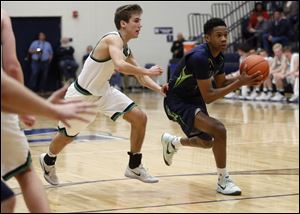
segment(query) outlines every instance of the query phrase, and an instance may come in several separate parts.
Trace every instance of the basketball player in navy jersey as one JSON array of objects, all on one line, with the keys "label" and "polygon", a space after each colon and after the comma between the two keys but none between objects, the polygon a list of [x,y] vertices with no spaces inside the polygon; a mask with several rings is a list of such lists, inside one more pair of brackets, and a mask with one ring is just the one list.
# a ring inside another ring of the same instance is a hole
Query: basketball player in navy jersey
[{"label": "basketball player in navy jersey", "polygon": [[[171,166],[173,155],[182,146],[189,146],[205,148],[212,148],[216,163],[218,175],[218,179],[217,192],[227,195],[241,195],[241,190],[230,178],[226,168],[226,130],[223,124],[218,120],[209,116],[206,105],[224,96],[230,92],[241,87],[243,85],[256,85],[260,83],[262,79],[262,75],[258,73],[249,76],[244,72],[239,77],[229,80],[225,79],[225,75],[223,70],[224,62],[224,57],[222,53],[227,47],[227,41],[228,31],[225,23],[222,19],[216,18],[212,18],[205,23],[204,27],[204,31],[206,43],[194,48],[182,58],[178,65],[173,77],[169,82],[169,89],[164,100],[164,105],[165,111],[169,119],[179,123],[187,137],[177,137],[165,132],[161,138],[163,149],[163,155],[166,165]],[[214,80],[215,85],[211,81]]]},{"label": "basketball player in navy jersey", "polygon": [[[135,103],[131,99],[121,92],[109,85],[109,80],[115,70],[128,75],[134,75],[141,84],[155,91],[164,95],[164,88],[156,84],[149,76],[157,76],[162,74],[162,69],[156,65],[148,69],[138,66],[128,45],[130,40],[138,37],[141,29],[141,20],[142,8],[136,4],[131,5],[125,5],[120,7],[116,10],[114,19],[116,27],[118,31],[107,33],[101,38],[85,62],[82,71],[75,82],[69,88],[65,97],[67,99],[71,99],[75,97],[94,103],[98,106],[98,111],[116,121],[119,117],[123,117],[131,126],[129,159],[129,163],[125,171],[125,176],[131,178],[135,178],[147,183],[154,183],[159,182],[157,178],[150,175],[148,171],[143,166],[141,162],[142,156],[141,149],[145,134],[147,119],[146,115],[141,109],[137,108]],[[41,154],[40,161],[44,173],[44,177],[50,184],[55,185],[59,184],[58,178],[55,171],[55,162],[57,156],[67,144],[71,143],[76,135],[86,128],[91,123],[95,120],[96,116],[87,118],[90,123],[85,123],[77,121],[70,121],[72,128],[69,128],[60,123],[59,126],[60,133],[56,135],[50,145],[47,153]]]}]

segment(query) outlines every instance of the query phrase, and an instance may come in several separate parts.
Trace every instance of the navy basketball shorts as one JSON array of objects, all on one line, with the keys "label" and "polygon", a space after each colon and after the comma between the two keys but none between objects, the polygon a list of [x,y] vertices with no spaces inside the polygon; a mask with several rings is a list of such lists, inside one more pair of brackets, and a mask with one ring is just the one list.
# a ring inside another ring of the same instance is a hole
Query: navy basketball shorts
[{"label": "navy basketball shorts", "polygon": [[14,194],[12,190],[1,180],[1,202],[10,198],[14,196]]},{"label": "navy basketball shorts", "polygon": [[200,111],[207,115],[208,115],[207,109],[205,103],[199,99],[185,99],[177,97],[173,95],[168,94],[168,96],[164,98],[164,108],[167,115],[169,119],[175,122],[179,123],[183,131],[186,135],[188,138],[196,136],[204,140],[211,141],[212,137],[208,134],[194,127],[195,115]]}]

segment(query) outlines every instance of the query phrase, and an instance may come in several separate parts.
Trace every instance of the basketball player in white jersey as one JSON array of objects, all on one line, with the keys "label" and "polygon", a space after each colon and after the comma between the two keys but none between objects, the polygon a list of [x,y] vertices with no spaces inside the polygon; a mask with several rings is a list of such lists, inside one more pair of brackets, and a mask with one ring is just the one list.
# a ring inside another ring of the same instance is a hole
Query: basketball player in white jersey
[{"label": "basketball player in white jersey", "polygon": [[[145,134],[147,119],[146,114],[136,106],[134,102],[124,94],[109,85],[109,80],[115,70],[125,74],[134,75],[141,84],[163,95],[166,87],[162,87],[156,84],[149,76],[157,76],[162,74],[162,69],[157,65],[148,69],[138,66],[128,45],[129,40],[137,38],[141,29],[141,19],[142,9],[138,4],[120,6],[116,11],[114,21],[118,31],[105,34],[99,41],[85,62],[82,71],[75,82],[69,88],[65,97],[67,99],[78,97],[84,100],[97,104],[99,112],[109,117],[115,122],[121,115],[131,126],[130,142],[129,163],[125,171],[125,177],[138,179],[146,183],[154,183],[159,182],[157,178],[150,175],[141,163],[142,156],[141,149]],[[41,154],[40,160],[41,166],[44,171],[44,177],[50,184],[55,185],[59,184],[58,178],[55,171],[55,162],[57,156],[67,144],[71,143],[76,135],[86,128],[89,124],[73,121],[72,128],[68,128],[59,123],[59,129],[61,132],[56,135],[50,145],[47,153]],[[91,124],[95,120],[96,116],[89,118]]]},{"label": "basketball player in white jersey", "polygon": [[[63,88],[57,91],[46,101],[23,86],[23,73],[19,62],[16,55],[15,37],[12,28],[10,19],[6,12],[1,7],[1,47],[2,51],[1,76],[1,109],[10,112],[26,114],[33,113],[40,115],[47,116],[54,119],[61,120],[69,126],[67,119],[77,119],[85,121],[84,117],[78,117],[78,113],[96,114],[93,110],[89,109],[94,105],[77,101],[73,102],[65,102],[60,99],[65,94],[66,88]],[[18,115],[14,114],[5,113],[1,111],[1,208],[1,212],[12,212],[14,207],[14,201],[13,194],[2,180],[7,180],[12,177],[16,178],[21,188],[26,205],[30,212],[45,213],[49,213],[50,211],[47,198],[41,180],[39,179],[32,166],[28,142],[24,133],[19,126]],[[31,115],[27,121],[34,122],[35,118]]]}]

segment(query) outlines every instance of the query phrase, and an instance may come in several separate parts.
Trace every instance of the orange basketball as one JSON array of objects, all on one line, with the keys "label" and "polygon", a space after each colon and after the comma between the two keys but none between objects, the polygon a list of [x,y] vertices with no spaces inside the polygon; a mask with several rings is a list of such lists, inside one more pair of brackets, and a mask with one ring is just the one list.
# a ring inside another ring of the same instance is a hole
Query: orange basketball
[{"label": "orange basketball", "polygon": [[250,75],[259,71],[262,73],[263,77],[263,81],[266,80],[269,74],[269,64],[267,60],[263,57],[259,55],[250,55],[241,63],[240,68],[240,72],[242,72],[244,68],[244,67],[247,63],[246,73],[249,75]]}]

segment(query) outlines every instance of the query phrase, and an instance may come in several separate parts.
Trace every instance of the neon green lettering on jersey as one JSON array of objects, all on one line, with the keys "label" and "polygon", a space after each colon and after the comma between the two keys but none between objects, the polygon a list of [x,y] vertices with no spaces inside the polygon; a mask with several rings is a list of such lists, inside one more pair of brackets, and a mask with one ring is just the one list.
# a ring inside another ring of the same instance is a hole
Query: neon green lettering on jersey
[{"label": "neon green lettering on jersey", "polygon": [[183,81],[192,76],[192,74],[188,74],[188,76],[185,72],[186,70],[186,66],[182,69],[182,73],[181,71],[180,75],[176,81],[175,85],[173,86],[176,87],[182,83]]}]

